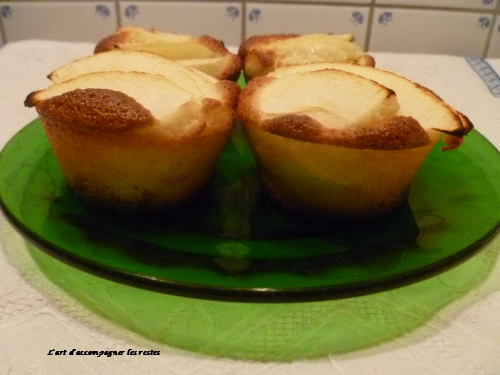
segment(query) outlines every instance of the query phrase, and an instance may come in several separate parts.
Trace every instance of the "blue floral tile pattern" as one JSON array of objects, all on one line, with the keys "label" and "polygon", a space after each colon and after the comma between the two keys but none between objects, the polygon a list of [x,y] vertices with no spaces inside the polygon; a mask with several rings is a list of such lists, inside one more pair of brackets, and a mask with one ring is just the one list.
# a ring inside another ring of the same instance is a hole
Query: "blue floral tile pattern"
[{"label": "blue floral tile pattern", "polygon": [[95,9],[96,13],[104,18],[106,18],[110,17],[111,13],[110,9],[107,6],[103,5],[96,5]]},{"label": "blue floral tile pattern", "polygon": [[482,59],[476,58],[467,58],[466,60],[472,68],[478,75],[483,81],[489,89],[493,96],[500,98],[500,77],[497,72],[493,69],[489,63]]},{"label": "blue floral tile pattern", "polygon": [[130,5],[126,7],[124,12],[125,16],[126,17],[132,20],[136,17],[135,16],[139,14],[139,10],[137,5]]},{"label": "blue floral tile pattern", "polygon": [[483,29],[484,30],[488,29],[489,28],[491,23],[490,18],[483,16],[479,18],[478,21],[477,25]]},{"label": "blue floral tile pattern", "polygon": [[393,20],[393,16],[392,12],[386,11],[379,15],[378,19],[378,23],[384,26],[386,26],[388,22],[392,21]]},{"label": "blue floral tile pattern", "polygon": [[1,14],[3,18],[7,18],[6,19],[11,17],[13,13],[13,10],[11,6],[9,5],[5,5],[1,7]]},{"label": "blue floral tile pattern", "polygon": [[239,18],[240,12],[238,8],[234,6],[228,6],[226,9],[226,15],[230,17],[233,21]]},{"label": "blue floral tile pattern", "polygon": [[254,9],[249,13],[248,18],[249,21],[254,23],[257,24],[258,22],[262,17],[261,11],[258,9]]},{"label": "blue floral tile pattern", "polygon": [[363,24],[364,20],[364,16],[361,12],[357,11],[356,11],[352,13],[352,17],[351,20],[354,24],[355,26]]}]

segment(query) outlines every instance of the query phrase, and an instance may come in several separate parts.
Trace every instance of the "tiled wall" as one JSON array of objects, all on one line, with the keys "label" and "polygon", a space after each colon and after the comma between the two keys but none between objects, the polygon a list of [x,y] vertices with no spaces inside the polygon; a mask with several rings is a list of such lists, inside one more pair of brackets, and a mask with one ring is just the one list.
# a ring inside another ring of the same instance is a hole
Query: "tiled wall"
[{"label": "tiled wall", "polygon": [[481,57],[500,57],[500,0],[325,0],[321,1],[303,0],[273,1],[123,1],[116,0],[27,1],[0,1],[0,44],[27,39],[45,39],[95,42],[112,33],[117,26],[135,25],[175,33],[185,33],[195,35],[207,34],[222,40],[229,46],[236,46],[247,37],[258,34],[327,32],[336,33],[353,33],[358,43],[368,51],[434,53]]}]

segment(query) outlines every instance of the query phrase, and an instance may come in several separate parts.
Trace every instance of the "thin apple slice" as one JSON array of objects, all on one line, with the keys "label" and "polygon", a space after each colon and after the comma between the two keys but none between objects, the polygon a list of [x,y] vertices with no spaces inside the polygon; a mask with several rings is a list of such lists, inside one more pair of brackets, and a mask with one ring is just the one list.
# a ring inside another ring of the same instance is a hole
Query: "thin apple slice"
[{"label": "thin apple slice", "polygon": [[399,107],[396,96],[393,91],[373,81],[354,74],[338,70],[326,70],[300,73],[276,79],[264,86],[261,90],[257,100],[262,114],[262,120],[273,118],[287,114],[306,115],[328,128],[341,130],[348,129],[356,129],[374,126],[393,117],[397,114]]},{"label": "thin apple slice", "polygon": [[[131,26],[117,29],[115,33],[103,39],[96,46],[93,53],[97,54],[108,51],[118,50],[125,51],[144,51],[160,55],[169,59],[179,61],[184,65],[189,66],[189,60],[213,60],[212,62],[199,64],[197,63],[190,65],[194,70],[197,64],[200,71],[204,72],[211,75],[216,79],[237,81],[242,67],[242,63],[241,59],[238,55],[230,53],[221,41],[209,36],[194,37],[189,35],[179,35],[161,32],[154,30],[148,31],[138,27]],[[214,69],[214,64],[217,64],[216,69]]]},{"label": "thin apple slice", "polygon": [[278,68],[288,66],[316,63],[335,62],[346,62],[370,66],[375,66],[375,61],[372,56],[365,54],[360,46],[354,43],[354,38],[353,34],[336,35],[315,33],[302,35],[291,34],[257,35],[250,37],[241,44],[238,53],[244,62],[243,70],[247,81],[259,76],[264,76]]},{"label": "thin apple slice", "polygon": [[78,89],[107,89],[120,92],[134,99],[145,108],[151,111],[152,115],[159,121],[162,122],[166,119],[182,105],[192,100],[194,95],[190,92],[178,86],[164,76],[135,72],[97,72],[79,76],[68,81],[52,85],[45,89],[31,93],[26,99],[25,105],[29,107],[37,106],[41,101]]},{"label": "thin apple slice", "polygon": [[79,59],[57,69],[49,74],[48,78],[55,83],[60,83],[77,77],[85,74],[98,72],[115,71],[130,72],[132,71],[163,75],[179,86],[184,88],[195,96],[202,96],[210,98],[219,99],[220,95],[214,85],[218,80],[206,74],[188,68],[183,65],[155,54],[137,51],[109,51]]},{"label": "thin apple slice", "polygon": [[354,38],[352,34],[337,35],[319,34],[310,34],[292,38],[277,41],[272,45],[267,48],[275,50],[277,60],[281,66],[285,66],[301,64],[305,61],[310,63],[319,62],[355,62],[360,60],[365,54],[362,49],[358,45],[354,43]]},{"label": "thin apple slice", "polygon": [[179,35],[154,31],[148,31],[138,27],[126,27],[118,29],[116,33],[100,41],[95,48],[95,52],[98,53],[115,49],[126,50],[145,51],[159,54],[172,60],[192,58],[208,58],[215,57],[216,53],[205,46],[199,43],[191,35]]},{"label": "thin apple slice", "polygon": [[[445,103],[436,95],[424,87],[394,73],[371,67],[342,63],[322,63],[280,68],[268,75],[271,77],[281,77],[300,72],[331,69],[341,70],[362,76],[377,82],[393,90],[396,94],[400,108],[398,114],[400,116],[409,116],[415,119],[429,134],[434,143],[440,138],[442,132],[453,135],[453,137],[461,139],[464,136],[472,129],[472,125],[465,116],[455,110]],[[446,144],[445,149],[454,148],[458,147],[459,142],[453,146]],[[447,138],[443,138],[443,142],[447,142]]]},{"label": "thin apple slice", "polygon": [[227,54],[222,56],[211,58],[203,58],[181,59],[176,61],[187,67],[206,74],[212,77],[225,77],[230,80],[235,80],[239,74],[241,61],[237,55]]},{"label": "thin apple slice", "polygon": [[133,43],[120,45],[120,50],[140,51],[144,51],[158,54],[165,57],[173,60],[186,59],[192,56],[196,58],[210,58],[215,57],[213,52],[201,45],[192,41],[185,41],[181,43],[161,40],[157,42]]}]

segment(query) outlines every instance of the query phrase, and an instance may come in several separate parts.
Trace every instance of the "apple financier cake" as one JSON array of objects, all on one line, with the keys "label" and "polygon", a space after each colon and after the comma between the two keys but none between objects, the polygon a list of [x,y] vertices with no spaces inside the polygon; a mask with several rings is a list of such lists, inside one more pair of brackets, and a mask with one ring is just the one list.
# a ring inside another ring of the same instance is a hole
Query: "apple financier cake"
[{"label": "apple financier cake", "polygon": [[36,108],[59,166],[70,187],[79,199],[93,208],[126,213],[152,213],[166,210],[191,200],[201,192],[210,178],[218,157],[224,146],[233,126],[235,109],[240,89],[233,81],[221,81],[154,54],[137,51],[112,51],[90,56],[73,62],[51,73],[49,77],[54,83],[46,89],[29,93],[24,105]]},{"label": "apple financier cake", "polygon": [[353,34],[307,34],[303,35],[289,34],[277,34],[275,35],[257,35],[249,38],[240,45],[238,53],[243,61],[243,71],[247,81],[258,76],[264,76],[280,67],[318,63],[344,62],[368,66],[375,66],[375,61],[373,57],[365,53],[355,42]]},{"label": "apple financier cake", "polygon": [[375,68],[346,63],[323,63],[280,68],[265,76],[252,79],[241,92],[236,115],[244,122],[246,133],[256,159],[263,185],[273,199],[286,209],[302,217],[333,218],[342,221],[355,221],[373,218],[392,212],[401,206],[407,199],[411,183],[422,163],[443,133],[444,150],[454,149],[460,145],[464,136],[472,129],[472,125],[466,117],[446,104],[429,90],[398,75]]}]

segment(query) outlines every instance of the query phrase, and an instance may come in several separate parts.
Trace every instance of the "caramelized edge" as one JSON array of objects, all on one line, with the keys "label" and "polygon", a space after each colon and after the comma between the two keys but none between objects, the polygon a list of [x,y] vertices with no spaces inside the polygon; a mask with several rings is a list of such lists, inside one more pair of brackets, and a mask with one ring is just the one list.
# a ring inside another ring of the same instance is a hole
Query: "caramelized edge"
[{"label": "caramelized edge", "polygon": [[151,112],[131,97],[121,92],[107,89],[76,89],[36,103],[36,110],[45,123],[58,124],[74,127],[83,130],[119,132],[154,125],[158,123]]},{"label": "caramelized edge", "polygon": [[94,54],[113,50],[120,49],[120,44],[124,44],[130,40],[130,33],[122,28],[117,28],[115,33],[109,36],[104,38],[96,44],[94,50]]}]

